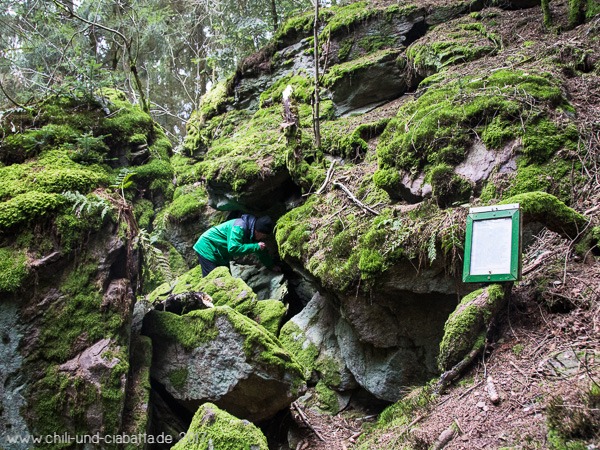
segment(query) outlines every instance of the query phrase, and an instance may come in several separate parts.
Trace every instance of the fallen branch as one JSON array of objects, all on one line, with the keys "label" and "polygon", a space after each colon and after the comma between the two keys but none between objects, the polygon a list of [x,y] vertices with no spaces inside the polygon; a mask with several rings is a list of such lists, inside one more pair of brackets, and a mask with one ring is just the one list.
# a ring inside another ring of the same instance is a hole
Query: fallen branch
[{"label": "fallen branch", "polygon": [[435,392],[440,395],[441,395],[450,384],[454,380],[461,374],[463,370],[471,364],[476,358],[482,349],[480,346],[478,346],[472,350],[457,364],[449,370],[445,372],[441,375],[439,380],[435,388]]},{"label": "fallen branch", "polygon": [[355,197],[351,192],[346,186],[339,182],[336,182],[332,184],[336,187],[338,187],[343,190],[346,195],[356,204],[364,210],[373,214],[377,216],[380,214],[376,211],[370,208]]},{"label": "fallen branch", "polygon": [[545,251],[537,257],[535,261],[533,263],[526,267],[522,270],[522,274],[523,276],[531,272],[544,263],[548,256],[552,255],[555,252],[549,251]]},{"label": "fallen branch", "polygon": [[297,411],[302,420],[315,434],[322,442],[325,442],[325,440],[320,434],[310,423],[308,418],[297,403],[298,402],[293,402],[291,406]]},{"label": "fallen branch", "polygon": [[332,177],[334,169],[336,162],[335,160],[332,160],[331,164],[327,172],[325,181],[324,182],[321,186],[316,192],[316,194],[321,194],[329,183]]}]

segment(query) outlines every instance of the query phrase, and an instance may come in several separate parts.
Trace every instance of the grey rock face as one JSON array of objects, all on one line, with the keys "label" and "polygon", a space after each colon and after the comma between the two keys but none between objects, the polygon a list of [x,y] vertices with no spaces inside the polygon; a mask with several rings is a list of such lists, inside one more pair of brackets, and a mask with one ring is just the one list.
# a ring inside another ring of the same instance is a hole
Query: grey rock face
[{"label": "grey rock face", "polygon": [[288,292],[287,282],[284,278],[283,274],[273,272],[264,267],[257,267],[252,265],[232,264],[231,265],[231,273],[234,278],[241,278],[252,290],[257,296],[258,300],[264,300],[268,299],[283,300]]},{"label": "grey rock face", "polygon": [[[202,403],[210,401],[238,417],[254,421],[260,421],[271,417],[291,403],[302,389],[303,381],[300,366],[288,363],[290,358],[272,339],[263,328],[227,307],[218,307],[207,310],[193,312],[186,316],[176,316],[169,313],[153,311],[146,316],[143,331],[153,339],[154,354],[151,375],[158,382],[183,406],[193,413]],[[176,340],[169,330],[175,322],[182,324],[179,333],[186,334],[185,328],[190,327],[190,331],[206,325],[204,321],[214,321],[212,327],[202,329],[202,334],[208,336],[204,342],[198,342],[191,348]],[[266,360],[256,356],[262,353],[260,342],[271,342],[271,348],[264,350],[273,352],[272,359]],[[257,341],[248,336],[253,333],[263,334]],[[241,320],[244,324],[241,328],[231,322]],[[253,348],[249,354],[249,344]]]},{"label": "grey rock face", "polygon": [[23,358],[18,349],[23,337],[23,331],[17,323],[18,319],[18,307],[12,302],[3,301],[0,310],[0,328],[1,332],[0,347],[0,440],[2,447],[8,450],[24,450],[28,448],[28,444],[11,444],[6,440],[10,436],[27,436],[29,432],[28,427],[20,412],[21,408],[25,406],[26,402],[23,391],[26,381],[20,372],[23,362]]}]

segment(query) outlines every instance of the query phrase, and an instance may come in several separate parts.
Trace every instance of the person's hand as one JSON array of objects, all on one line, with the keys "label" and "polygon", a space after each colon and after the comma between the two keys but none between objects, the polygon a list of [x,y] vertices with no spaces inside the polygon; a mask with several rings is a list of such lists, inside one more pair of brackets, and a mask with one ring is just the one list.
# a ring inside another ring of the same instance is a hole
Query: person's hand
[{"label": "person's hand", "polygon": [[261,241],[262,242],[258,242],[258,243],[260,250],[263,250],[267,248],[265,247],[267,247],[265,243]]}]

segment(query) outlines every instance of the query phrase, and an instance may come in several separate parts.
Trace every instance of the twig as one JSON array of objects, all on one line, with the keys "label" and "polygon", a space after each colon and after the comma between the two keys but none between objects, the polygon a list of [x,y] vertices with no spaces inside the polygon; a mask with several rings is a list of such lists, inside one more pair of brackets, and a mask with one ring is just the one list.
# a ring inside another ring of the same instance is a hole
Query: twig
[{"label": "twig", "polygon": [[347,196],[355,203],[364,210],[373,214],[377,216],[380,214],[376,211],[367,206],[355,197],[348,188],[341,183],[339,182],[334,182],[333,185],[342,189]]},{"label": "twig", "polygon": [[320,188],[316,191],[316,194],[321,194],[324,190],[330,181],[331,180],[336,162],[335,160],[332,160],[331,164],[327,172],[325,181],[323,183]]},{"label": "twig", "polygon": [[535,261],[533,263],[526,267],[522,270],[522,274],[523,276],[531,272],[544,263],[548,256],[552,255],[554,253],[551,251],[545,251],[537,257]]},{"label": "twig", "polygon": [[320,434],[310,423],[308,418],[297,403],[298,402],[294,402],[293,401],[292,406],[298,413],[303,421],[315,434],[322,442],[325,442],[325,440]]}]

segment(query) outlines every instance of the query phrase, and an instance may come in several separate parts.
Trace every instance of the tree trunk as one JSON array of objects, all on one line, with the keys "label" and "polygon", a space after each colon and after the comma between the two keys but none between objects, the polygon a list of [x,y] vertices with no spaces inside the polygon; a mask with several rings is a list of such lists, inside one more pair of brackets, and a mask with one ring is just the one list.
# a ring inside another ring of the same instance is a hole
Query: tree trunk
[{"label": "tree trunk", "polygon": [[273,31],[276,32],[278,28],[278,17],[277,13],[276,0],[271,0],[271,12],[273,23]]},{"label": "tree trunk", "polygon": [[548,28],[552,26],[552,15],[550,10],[549,1],[551,0],[541,0],[541,6],[543,14],[543,22],[544,26]]},{"label": "tree trunk", "polygon": [[313,117],[313,126],[315,138],[315,145],[318,149],[321,145],[320,124],[319,118],[320,114],[319,82],[319,51],[318,28],[319,4],[319,0],[315,0],[314,36],[314,94]]}]

